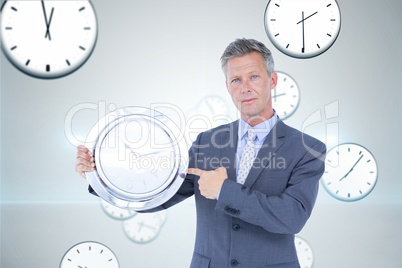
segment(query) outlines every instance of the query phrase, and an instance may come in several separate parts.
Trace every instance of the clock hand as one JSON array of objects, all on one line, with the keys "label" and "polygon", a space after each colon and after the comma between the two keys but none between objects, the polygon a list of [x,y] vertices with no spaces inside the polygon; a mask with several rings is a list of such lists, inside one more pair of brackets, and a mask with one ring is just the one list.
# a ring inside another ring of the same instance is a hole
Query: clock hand
[{"label": "clock hand", "polygon": [[286,95],[288,93],[282,93],[278,95],[274,95],[275,99],[277,97],[280,97]]},{"label": "clock hand", "polygon": [[352,167],[339,181],[341,181],[345,178],[352,172],[354,168],[362,158],[363,156],[362,154]]},{"label": "clock hand", "polygon": [[50,32],[49,30],[51,21],[53,16],[54,8],[52,8],[50,18],[48,22],[46,9],[45,7],[44,0],[41,0],[42,8],[44,15],[46,27],[46,31],[45,38],[49,37],[49,42],[51,39]]},{"label": "clock hand", "polygon": [[304,26],[304,19],[305,21],[304,16],[304,12],[302,12],[302,32],[303,42],[302,53],[304,53],[305,49],[305,41]]},{"label": "clock hand", "polygon": [[50,25],[52,20],[54,8],[52,6],[52,8],[48,24],[47,25],[47,32],[45,36],[45,39],[47,34],[49,37],[49,42],[51,39],[50,32],[49,28],[50,30]]},{"label": "clock hand", "polygon": [[[299,24],[303,22],[307,19],[318,13],[318,11],[314,13],[307,17],[306,18],[302,17],[302,18],[303,19],[295,24]],[[303,11],[302,13],[304,13]]]}]

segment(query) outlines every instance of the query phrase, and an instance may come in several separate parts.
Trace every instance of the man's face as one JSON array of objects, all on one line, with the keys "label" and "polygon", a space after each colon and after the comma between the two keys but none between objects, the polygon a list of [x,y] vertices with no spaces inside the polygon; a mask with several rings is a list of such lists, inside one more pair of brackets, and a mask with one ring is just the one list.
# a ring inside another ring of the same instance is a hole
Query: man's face
[{"label": "man's face", "polygon": [[231,96],[234,103],[241,114],[243,119],[253,126],[272,117],[273,113],[271,97],[271,89],[275,88],[277,81],[277,75],[275,72],[269,75],[265,67],[265,63],[261,55],[257,52],[253,52],[244,56],[232,58],[227,62],[226,69],[226,86]]}]

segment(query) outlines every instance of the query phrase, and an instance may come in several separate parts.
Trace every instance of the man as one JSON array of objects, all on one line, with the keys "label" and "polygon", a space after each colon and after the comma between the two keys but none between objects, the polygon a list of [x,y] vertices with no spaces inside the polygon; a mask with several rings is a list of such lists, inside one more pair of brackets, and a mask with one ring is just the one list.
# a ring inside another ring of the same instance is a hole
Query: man
[{"label": "man", "polygon": [[[195,194],[197,217],[196,241],[191,266],[195,268],[247,267],[270,267],[293,268],[299,267],[294,242],[294,235],[302,229],[311,214],[317,195],[319,179],[324,171],[324,157],[326,149],[323,143],[284,124],[278,117],[272,107],[271,90],[278,84],[271,53],[262,43],[251,39],[237,39],[227,47],[221,58],[222,66],[226,79],[226,87],[241,115],[239,120],[199,134],[189,151],[190,157],[187,177],[176,195],[156,210],[167,208]],[[76,171],[85,177],[84,172],[95,169],[89,150],[82,146],[78,147]]]}]

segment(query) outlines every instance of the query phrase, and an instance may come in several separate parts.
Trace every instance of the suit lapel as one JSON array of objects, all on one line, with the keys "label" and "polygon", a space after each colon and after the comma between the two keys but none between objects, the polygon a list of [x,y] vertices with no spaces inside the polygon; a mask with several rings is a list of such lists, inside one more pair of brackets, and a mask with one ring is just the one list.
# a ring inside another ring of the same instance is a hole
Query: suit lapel
[{"label": "suit lapel", "polygon": [[227,128],[223,129],[220,140],[222,148],[220,151],[221,151],[221,159],[223,159],[223,157],[227,158],[229,160],[227,164],[223,165],[227,170],[228,178],[232,180],[236,181],[236,154],[238,139],[238,120],[228,125],[227,124]]},{"label": "suit lapel", "polygon": [[266,138],[262,147],[259,151],[256,159],[248,175],[244,184],[247,187],[252,187],[263,170],[270,162],[272,157],[274,156],[276,151],[281,147],[283,143],[280,139],[285,136],[285,132],[286,132],[284,123],[280,119],[278,121]]}]

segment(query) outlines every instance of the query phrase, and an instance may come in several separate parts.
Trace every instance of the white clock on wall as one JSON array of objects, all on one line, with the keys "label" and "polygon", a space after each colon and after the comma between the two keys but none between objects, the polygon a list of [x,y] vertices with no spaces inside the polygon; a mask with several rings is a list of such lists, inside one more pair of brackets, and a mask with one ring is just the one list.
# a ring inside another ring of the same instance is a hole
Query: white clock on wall
[{"label": "white clock on wall", "polygon": [[131,241],[142,244],[150,242],[156,238],[159,234],[165,222],[166,222],[167,214],[166,210],[156,212],[152,213],[137,213],[131,218],[123,222],[123,226],[124,232]]},{"label": "white clock on wall", "polygon": [[278,50],[289,56],[297,58],[311,58],[320,55],[331,47],[337,38],[340,31],[341,23],[340,11],[336,0],[270,0],[266,8],[264,20],[266,32],[270,40]]},{"label": "white clock on wall", "polygon": [[59,78],[68,75],[80,68],[87,60],[93,52],[97,38],[97,21],[94,9],[89,0],[69,1],[47,0],[39,0],[25,1],[9,0],[3,3],[1,10],[1,44],[3,52],[10,62],[19,70],[28,75],[38,78],[48,79]]},{"label": "white clock on wall", "polygon": [[311,268],[313,267],[314,257],[313,251],[311,247],[307,241],[302,238],[298,236],[295,236],[295,245],[299,262],[301,268]]},{"label": "white clock on wall", "polygon": [[335,198],[342,201],[357,201],[367,196],[374,188],[377,182],[378,172],[377,164],[375,159],[371,152],[359,144],[351,143],[345,143],[337,146],[328,151],[325,162],[326,166],[325,171],[321,179],[322,184],[326,191]]},{"label": "white clock on wall", "polygon": [[300,91],[298,86],[295,80],[289,75],[283,72],[277,71],[278,77],[277,85],[272,91],[272,102],[273,106],[279,117],[283,120],[289,118],[297,110],[300,100]]},{"label": "white clock on wall", "polygon": [[63,257],[60,264],[60,268],[89,268],[93,267],[112,268],[119,268],[119,264],[116,256],[111,249],[104,245],[100,243],[91,241],[82,242],[75,245],[68,250]]}]

